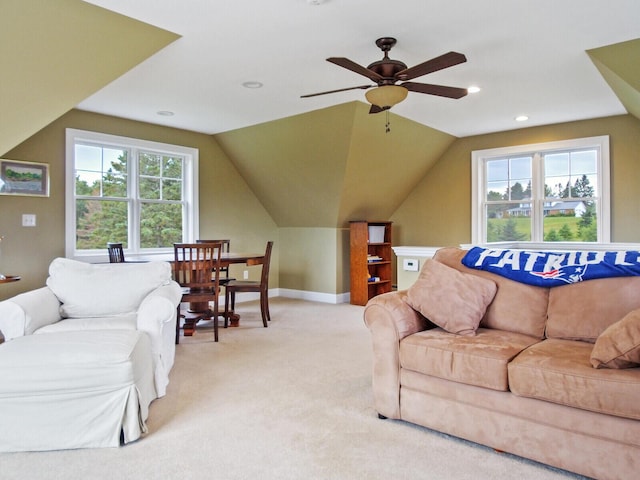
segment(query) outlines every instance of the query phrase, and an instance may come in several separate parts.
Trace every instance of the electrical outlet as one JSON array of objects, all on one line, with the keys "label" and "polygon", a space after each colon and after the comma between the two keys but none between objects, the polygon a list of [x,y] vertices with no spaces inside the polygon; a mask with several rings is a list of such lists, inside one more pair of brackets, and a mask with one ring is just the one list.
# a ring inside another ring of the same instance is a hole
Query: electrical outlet
[{"label": "electrical outlet", "polygon": [[22,217],[22,226],[27,227],[35,227],[36,225],[36,215],[34,214],[23,214]]},{"label": "electrical outlet", "polygon": [[403,259],[403,269],[406,271],[418,271],[419,269],[419,261],[416,259]]},{"label": "electrical outlet", "polygon": [[244,270],[243,273],[243,279],[246,280],[249,278],[249,274],[248,270]]}]

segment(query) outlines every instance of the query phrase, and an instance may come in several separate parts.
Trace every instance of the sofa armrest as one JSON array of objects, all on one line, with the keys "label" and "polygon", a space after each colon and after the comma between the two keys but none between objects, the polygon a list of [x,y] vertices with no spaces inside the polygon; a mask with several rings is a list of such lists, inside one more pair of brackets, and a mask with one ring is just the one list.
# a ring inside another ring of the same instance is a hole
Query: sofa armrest
[{"label": "sofa armrest", "polygon": [[182,298],[182,290],[174,280],[169,283],[161,286],[149,293],[141,303],[137,313],[137,329],[146,332],[151,340],[151,346],[154,362],[155,384],[158,397],[164,397],[169,380],[168,376],[175,359],[175,337],[178,306]]},{"label": "sofa armrest", "polygon": [[137,321],[137,329],[148,332],[152,337],[159,334],[164,327],[164,324],[168,323],[175,319],[177,314],[177,307],[181,301],[182,295],[179,285],[172,280],[170,283],[160,286],[148,294],[141,303],[138,310]]},{"label": "sofa armrest", "polygon": [[375,336],[375,329],[380,325],[386,325],[393,333],[394,343],[397,343],[405,337],[427,329],[432,324],[419,312],[413,309],[407,302],[407,290],[392,292],[373,297],[366,305],[364,315],[365,323]]},{"label": "sofa armrest", "polygon": [[30,335],[40,328],[57,322],[61,320],[60,309],[60,303],[58,299],[48,287],[43,287],[38,289],[29,291],[15,296],[0,303],[0,329],[3,333],[6,341],[25,335]]},{"label": "sofa armrest", "polygon": [[399,348],[400,340],[409,335],[427,329],[430,322],[406,303],[406,291],[398,291],[376,296],[369,301],[364,312],[364,320],[372,335],[373,353],[373,371],[372,380],[375,408],[379,414],[389,418],[400,418],[400,407],[399,403],[400,387],[400,371]]}]

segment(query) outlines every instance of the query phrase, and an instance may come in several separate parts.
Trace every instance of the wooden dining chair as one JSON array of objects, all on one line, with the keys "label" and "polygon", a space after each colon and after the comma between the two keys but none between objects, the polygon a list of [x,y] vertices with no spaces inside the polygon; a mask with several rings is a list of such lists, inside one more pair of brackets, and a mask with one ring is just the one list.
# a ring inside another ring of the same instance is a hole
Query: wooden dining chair
[{"label": "wooden dining chair", "polygon": [[[230,249],[230,239],[222,239],[220,240],[196,240],[196,243],[222,243],[222,253],[229,253]],[[229,267],[220,267],[220,285],[224,286],[230,281],[236,279],[229,277]]]},{"label": "wooden dining chair", "polygon": [[123,243],[109,242],[108,241],[107,246],[110,263],[121,263],[125,262],[125,259],[123,249]]},{"label": "wooden dining chair", "polygon": [[264,327],[267,327],[270,320],[269,306],[268,301],[268,283],[271,253],[272,253],[273,241],[268,241],[264,257],[247,262],[247,265],[262,265],[261,277],[260,281],[244,281],[232,280],[226,284],[225,297],[225,323],[229,321],[230,316],[235,310],[235,299],[236,293],[243,292],[258,292],[260,295],[260,306],[262,319]]},{"label": "wooden dining chair", "polygon": [[214,328],[214,341],[218,342],[218,330],[220,275],[220,261],[222,249],[222,243],[174,243],[173,279],[182,287],[182,302],[191,304],[189,309],[183,312],[179,305],[176,332],[176,343],[179,343],[180,318],[184,318],[183,332],[187,336],[191,336],[195,331],[196,323],[201,320],[212,319]]}]

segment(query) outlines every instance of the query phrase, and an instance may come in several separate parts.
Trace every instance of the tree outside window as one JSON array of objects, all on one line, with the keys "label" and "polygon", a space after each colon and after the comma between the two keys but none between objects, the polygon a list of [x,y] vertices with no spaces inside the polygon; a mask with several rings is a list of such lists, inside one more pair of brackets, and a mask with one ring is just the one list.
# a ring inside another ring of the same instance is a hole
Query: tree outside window
[{"label": "tree outside window", "polygon": [[477,173],[474,185],[474,243],[513,242],[595,242],[608,240],[608,137],[596,137],[591,139],[535,145],[529,150],[524,146],[515,148],[513,153],[509,155],[509,148],[473,153],[473,167]]},{"label": "tree outside window", "polygon": [[[174,244],[192,239],[197,221],[194,217],[194,199],[196,195],[194,184],[194,159],[190,148],[183,154],[170,151],[183,148],[170,146],[168,151],[144,148],[142,140],[138,146],[135,140],[88,132],[72,131],[74,135],[68,136],[68,141],[72,143],[67,161],[73,173],[72,186],[68,185],[67,197],[71,196],[74,208],[72,225],[67,224],[67,232],[73,232],[74,239],[71,250],[77,252],[106,251],[107,242],[119,242],[131,253],[149,251],[172,250]],[[70,244],[68,238],[67,251]]]}]

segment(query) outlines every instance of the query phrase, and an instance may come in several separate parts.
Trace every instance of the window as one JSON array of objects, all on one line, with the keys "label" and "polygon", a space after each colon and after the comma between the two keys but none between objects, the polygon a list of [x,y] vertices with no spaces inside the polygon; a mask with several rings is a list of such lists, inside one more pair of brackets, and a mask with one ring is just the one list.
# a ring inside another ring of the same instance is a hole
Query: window
[{"label": "window", "polygon": [[78,257],[105,256],[107,242],[121,242],[128,256],[173,251],[173,243],[191,241],[196,238],[198,227],[197,189],[198,155],[197,149],[71,129],[67,129],[66,226],[66,257]]},{"label": "window", "polygon": [[609,140],[606,136],[478,151],[472,152],[472,243],[477,244],[500,242],[589,242],[606,243],[610,242],[609,219]]}]

